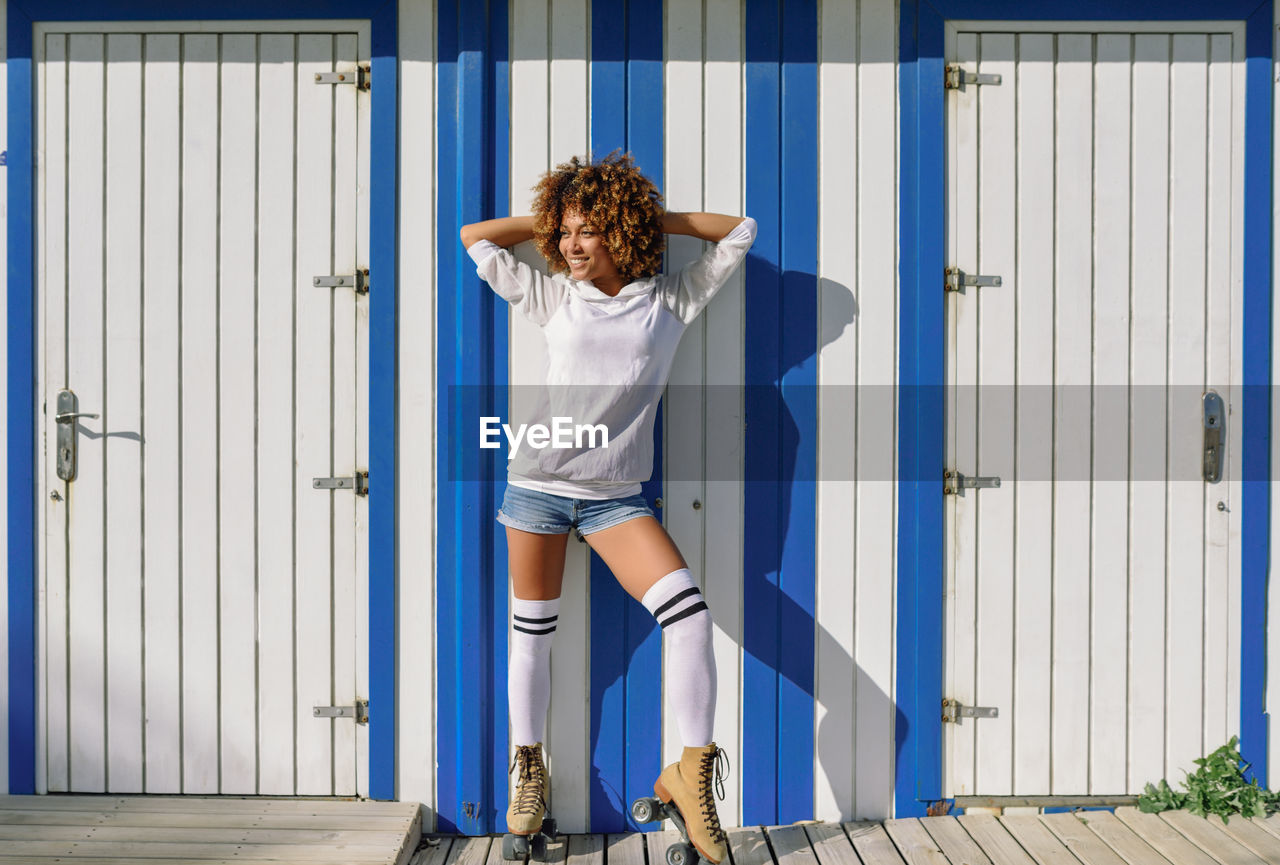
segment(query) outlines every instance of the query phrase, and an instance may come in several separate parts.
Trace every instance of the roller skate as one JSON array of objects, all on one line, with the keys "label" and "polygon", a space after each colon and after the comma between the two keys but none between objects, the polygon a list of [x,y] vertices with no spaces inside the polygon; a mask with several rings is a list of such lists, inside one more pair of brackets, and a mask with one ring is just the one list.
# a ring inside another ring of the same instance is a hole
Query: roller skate
[{"label": "roller skate", "polygon": [[720,825],[714,801],[715,796],[724,799],[723,780],[727,777],[728,761],[724,752],[713,743],[703,748],[684,748],[681,760],[665,768],[654,786],[656,798],[640,798],[631,805],[631,816],[640,824],[667,819],[672,821],[682,840],[670,846],[666,852],[666,865],[697,865],[699,857],[712,865],[717,865],[725,858],[727,838]]},{"label": "roller skate", "polygon": [[546,815],[546,803],[549,786],[549,780],[542,756],[541,743],[530,746],[517,746],[513,770],[518,770],[517,784],[507,816],[508,830],[502,840],[502,857],[506,860],[520,860],[527,856],[534,861],[545,861],[547,845],[556,832],[555,821]]}]

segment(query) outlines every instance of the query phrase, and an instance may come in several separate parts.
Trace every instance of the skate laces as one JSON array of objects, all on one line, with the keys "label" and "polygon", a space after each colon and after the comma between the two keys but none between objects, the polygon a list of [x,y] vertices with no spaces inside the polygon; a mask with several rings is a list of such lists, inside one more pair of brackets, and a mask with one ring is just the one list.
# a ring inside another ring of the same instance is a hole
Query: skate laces
[{"label": "skate laces", "polygon": [[713,750],[709,749],[700,755],[699,776],[699,784],[700,810],[710,833],[716,841],[723,841],[727,838],[720,825],[714,798],[725,799],[724,781],[727,777],[730,769],[728,756],[723,749],[716,747]]},{"label": "skate laces", "polygon": [[545,807],[543,799],[545,776],[545,767],[541,758],[540,746],[517,746],[515,759],[510,771],[519,770],[515,800],[513,804],[513,811],[518,814],[536,814]]}]

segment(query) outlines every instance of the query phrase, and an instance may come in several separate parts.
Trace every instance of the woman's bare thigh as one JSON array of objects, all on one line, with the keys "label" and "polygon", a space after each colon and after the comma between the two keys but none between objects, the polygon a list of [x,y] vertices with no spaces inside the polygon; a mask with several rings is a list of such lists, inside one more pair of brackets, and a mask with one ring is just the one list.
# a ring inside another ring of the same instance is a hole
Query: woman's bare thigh
[{"label": "woman's bare thigh", "polygon": [[667,574],[687,566],[677,547],[659,522],[653,517],[645,516],[629,520],[618,525],[589,534],[584,538],[610,569],[624,589],[637,600],[641,600],[650,587]]},{"label": "woman's bare thigh", "polygon": [[543,534],[527,532],[507,526],[508,561],[515,597],[524,600],[549,600],[560,598],[568,534]]}]

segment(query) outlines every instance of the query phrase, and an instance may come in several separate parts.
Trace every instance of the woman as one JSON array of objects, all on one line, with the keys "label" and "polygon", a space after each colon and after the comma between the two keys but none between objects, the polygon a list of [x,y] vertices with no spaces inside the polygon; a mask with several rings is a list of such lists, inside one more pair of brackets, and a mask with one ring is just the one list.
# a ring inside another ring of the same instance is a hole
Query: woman
[{"label": "woman", "polygon": [[[532,217],[507,217],[464,226],[460,235],[482,278],[517,310],[544,329],[548,350],[547,385],[534,412],[545,424],[557,419],[605,433],[588,443],[521,439],[510,459],[508,485],[498,520],[505,525],[514,594],[509,670],[509,704],[519,777],[507,820],[512,834],[537,833],[544,817],[548,783],[541,750],[550,696],[550,649],[557,619],[568,531],[575,528],[612,571],[625,590],[656,616],[668,647],[665,679],[684,745],[681,760],[664,769],[654,785],[656,796],[680,809],[693,844],[708,862],[719,863],[726,852],[712,792],[723,753],[711,739],[716,691],[711,615],[680,553],[639,493],[651,473],[654,417],[682,333],[736,269],[755,238],[754,220],[711,213],[665,213],[656,187],[638,171],[629,155],[612,155],[594,163],[573,159],[540,178]],[[716,243],[698,259],[674,275],[658,275],[666,234],[685,234]],[[506,248],[531,239],[548,262],[550,276],[517,261]]]}]

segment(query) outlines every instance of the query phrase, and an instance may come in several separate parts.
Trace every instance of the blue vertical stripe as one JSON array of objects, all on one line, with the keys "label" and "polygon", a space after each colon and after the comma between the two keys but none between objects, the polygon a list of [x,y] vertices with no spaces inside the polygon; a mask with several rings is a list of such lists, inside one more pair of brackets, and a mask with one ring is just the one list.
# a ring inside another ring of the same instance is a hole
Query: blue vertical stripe
[{"label": "blue vertical stripe", "polygon": [[[628,809],[635,797],[652,795],[652,786],[661,768],[661,635],[648,611],[625,594],[601,559],[592,553],[590,568],[591,594],[591,712],[592,768],[589,793],[592,832],[616,832],[633,827]],[[593,0],[591,11],[591,81],[590,148],[596,159],[618,148],[630,152],[643,173],[661,189],[663,182],[663,14],[651,5],[633,0]],[[661,499],[663,413],[659,410],[655,426],[654,475],[643,487],[643,495],[652,503]],[[554,154],[557,162],[570,154]]]},{"label": "blue vertical stripe", "polygon": [[17,3],[7,3],[8,188],[7,193],[7,359],[8,375],[7,406],[8,546],[7,571],[8,631],[8,789],[11,794],[34,794],[36,778],[36,600],[35,465],[37,458],[35,443],[35,319],[33,131],[32,22]]},{"label": "blue vertical stripe", "polygon": [[895,696],[898,708],[895,814],[899,817],[922,816],[928,803],[941,797],[942,763],[939,703],[942,697],[943,521],[941,472],[944,468],[944,415],[943,296],[936,283],[944,266],[944,152],[945,107],[943,88],[944,20],[1246,20],[1245,242],[1242,430],[1243,434],[1241,752],[1264,776],[1268,757],[1265,712],[1267,571],[1269,567],[1272,201],[1272,3],[1253,0],[1228,0],[1212,4],[1189,0],[1079,0],[1068,6],[1030,6],[1017,0],[917,0],[901,4],[899,40],[900,120],[900,353],[897,678]]},{"label": "blue vertical stripe", "polygon": [[744,540],[744,646],[743,717],[743,820],[747,823],[785,823],[813,817],[815,532],[817,289],[817,16],[813,3],[749,0],[746,11],[746,212],[757,219],[760,231],[746,267],[746,400]]},{"label": "blue vertical stripe", "polygon": [[[378,799],[395,796],[396,687],[395,670],[395,519],[395,444],[396,334],[395,311],[397,159],[397,20],[395,3],[373,0],[192,0],[172,9],[141,0],[43,0],[38,5],[39,21],[76,21],[366,19],[371,20],[372,66],[377,85],[372,91],[370,190],[370,270],[379,287],[370,302],[370,525],[369,530],[370,794]],[[10,793],[35,792],[35,584],[36,449],[34,213],[31,44],[33,19],[15,1],[7,4],[8,74],[8,390],[7,394],[9,507],[9,721]]]},{"label": "blue vertical stripe", "polygon": [[1240,752],[1252,766],[1251,775],[1267,786],[1269,750],[1266,708],[1268,576],[1270,545],[1270,501],[1272,326],[1273,214],[1273,80],[1272,76],[1273,4],[1269,2],[1260,5],[1247,21],[1246,56],[1243,347],[1242,465],[1244,478],[1241,523],[1242,611]]},{"label": "blue vertical stripe", "polygon": [[507,195],[506,140],[507,126],[506,78],[506,5],[457,1],[438,6],[437,211],[437,322],[438,477],[437,514],[437,811],[440,831],[482,835],[505,826],[507,730],[505,705],[507,596],[505,564],[496,552],[497,458],[481,452],[477,432],[478,417],[494,415],[506,385],[506,310],[497,308],[493,293],[479,280],[457,237],[461,225],[505,213]]}]

